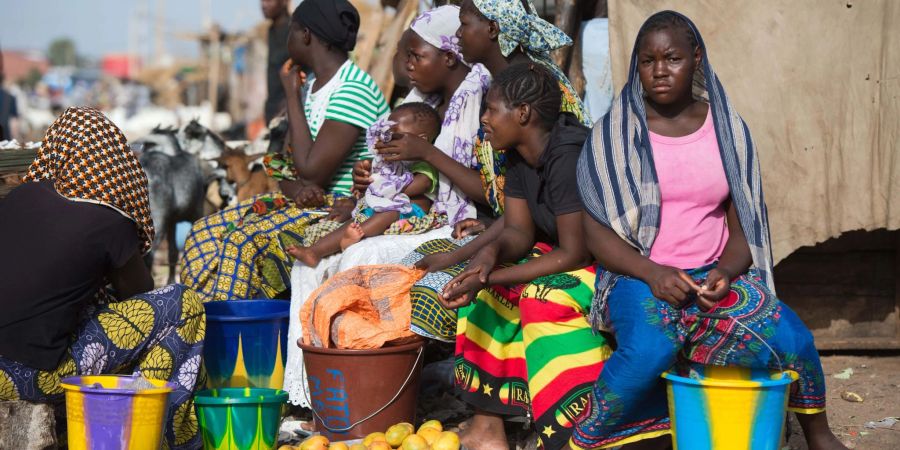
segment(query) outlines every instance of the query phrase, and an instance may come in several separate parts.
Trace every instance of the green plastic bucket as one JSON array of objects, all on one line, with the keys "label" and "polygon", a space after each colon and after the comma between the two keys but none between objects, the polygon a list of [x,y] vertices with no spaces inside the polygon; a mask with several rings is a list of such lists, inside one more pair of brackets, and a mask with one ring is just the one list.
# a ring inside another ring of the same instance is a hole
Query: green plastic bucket
[{"label": "green plastic bucket", "polygon": [[194,401],[203,442],[204,450],[273,450],[276,446],[282,408],[289,396],[285,391],[265,388],[221,388],[200,391],[196,395]]}]

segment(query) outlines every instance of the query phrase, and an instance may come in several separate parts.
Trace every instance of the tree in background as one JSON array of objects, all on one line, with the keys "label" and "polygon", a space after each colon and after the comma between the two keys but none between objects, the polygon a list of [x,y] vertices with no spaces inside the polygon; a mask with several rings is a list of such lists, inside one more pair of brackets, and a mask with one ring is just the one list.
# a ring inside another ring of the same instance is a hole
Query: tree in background
[{"label": "tree in background", "polygon": [[48,49],[47,56],[52,66],[75,66],[78,62],[78,56],[74,42],[68,38],[58,38],[52,41]]}]

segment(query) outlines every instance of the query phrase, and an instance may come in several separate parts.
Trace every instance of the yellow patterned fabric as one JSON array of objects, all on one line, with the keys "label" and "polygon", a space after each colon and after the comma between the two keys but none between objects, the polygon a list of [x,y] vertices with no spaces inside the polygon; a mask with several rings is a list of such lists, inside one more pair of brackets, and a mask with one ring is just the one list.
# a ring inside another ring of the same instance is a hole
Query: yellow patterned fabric
[{"label": "yellow patterned fabric", "polygon": [[[587,114],[583,104],[577,94],[572,91],[567,83],[560,81],[559,84],[562,94],[562,99],[560,111],[574,114],[583,124],[586,120]],[[592,124],[588,123],[586,125],[590,126]]]},{"label": "yellow patterned fabric", "polygon": [[128,146],[127,141],[121,130],[99,111],[92,108],[70,107],[49,127],[36,158],[23,178],[23,182],[33,182],[43,180],[54,180],[54,187],[59,194],[71,200],[95,203],[110,207],[136,223],[138,233],[142,241],[142,252],[149,252],[154,235],[154,229],[150,215],[147,177],[136,157]]},{"label": "yellow patterned fabric", "polygon": [[[317,222],[328,214],[325,208],[300,209],[291,201],[286,202],[287,206],[258,215],[249,213],[258,196],[206,217],[195,223],[185,243],[184,261],[181,273],[181,281],[198,292],[205,301],[216,301],[236,299],[274,298],[283,292],[274,292],[272,287],[264,288],[264,261],[281,253],[286,261],[293,262],[279,246],[273,247],[280,232],[284,231],[292,235],[299,235],[310,225]],[[229,231],[229,225],[243,218],[241,226]],[[327,196],[328,206],[333,201],[333,197]],[[274,197],[283,197],[280,193]]]},{"label": "yellow patterned fabric", "polygon": [[263,253],[260,264],[261,277],[262,279],[260,288],[268,298],[274,298],[285,295],[290,289],[290,272],[293,265],[294,259],[286,250],[289,246],[310,246],[323,237],[340,227],[343,223],[325,219],[303,226],[287,226],[280,230],[269,242]]}]

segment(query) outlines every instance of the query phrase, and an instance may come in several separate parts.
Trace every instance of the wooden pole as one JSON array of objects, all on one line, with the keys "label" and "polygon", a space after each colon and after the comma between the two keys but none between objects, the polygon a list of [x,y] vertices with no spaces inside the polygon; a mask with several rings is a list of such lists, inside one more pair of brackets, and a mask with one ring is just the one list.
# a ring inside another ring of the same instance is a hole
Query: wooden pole
[{"label": "wooden pole", "polygon": [[393,20],[389,21],[379,38],[379,55],[370,68],[369,72],[382,91],[386,98],[391,98],[394,86],[392,67],[392,58],[396,48],[396,44],[403,32],[407,29],[417,13],[418,5],[417,0],[401,0]]},{"label": "wooden pole", "polygon": [[210,109],[211,114],[210,119],[209,128],[214,131],[218,131],[216,128],[215,118],[217,110],[219,74],[220,68],[220,33],[217,25],[211,25],[210,30],[209,71],[208,84],[208,90]]},{"label": "wooden pole", "polygon": [[[556,0],[556,12],[555,25],[576,41],[579,28],[578,5],[576,0]],[[568,61],[573,47],[570,46],[554,51],[552,55],[554,62],[566,73]],[[574,45],[578,45],[577,41]]]}]

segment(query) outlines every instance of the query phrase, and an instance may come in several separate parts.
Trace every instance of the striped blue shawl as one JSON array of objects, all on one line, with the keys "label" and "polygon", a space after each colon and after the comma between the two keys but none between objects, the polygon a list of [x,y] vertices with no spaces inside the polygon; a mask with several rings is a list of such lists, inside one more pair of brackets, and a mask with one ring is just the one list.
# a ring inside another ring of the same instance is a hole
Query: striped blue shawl
[{"label": "striped blue shawl", "polygon": [[[598,222],[608,227],[643,255],[647,257],[657,235],[660,221],[660,193],[653,160],[644,105],[644,92],[638,74],[638,44],[636,40],[631,59],[628,82],[614,101],[611,110],[596,123],[580,157],[577,172],[579,188],[586,211]],[[696,98],[709,102],[721,156],[733,202],[752,254],[753,267],[774,294],[769,230],[758,161],[748,127],[734,109],[711,65],[701,36],[695,25],[685,17],[697,39],[703,53],[701,66],[695,74],[693,92]],[[603,322],[606,300],[619,275],[603,270],[597,277],[596,292],[591,311],[591,323],[596,328],[606,328]]]}]

